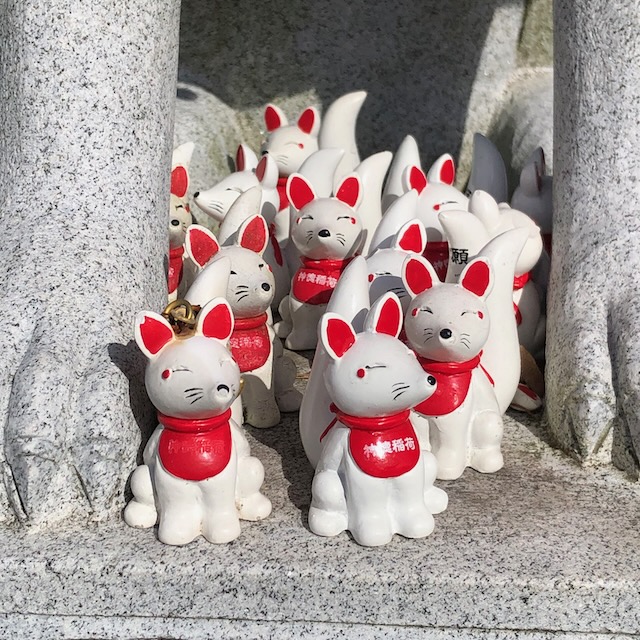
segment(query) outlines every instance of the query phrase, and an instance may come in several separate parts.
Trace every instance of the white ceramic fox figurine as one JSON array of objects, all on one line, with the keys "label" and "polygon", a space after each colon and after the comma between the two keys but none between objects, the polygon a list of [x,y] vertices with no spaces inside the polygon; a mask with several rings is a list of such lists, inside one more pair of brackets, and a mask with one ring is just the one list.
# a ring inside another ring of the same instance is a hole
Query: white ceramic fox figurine
[{"label": "white ceramic fox figurine", "polygon": [[224,257],[229,259],[231,268],[226,297],[229,301],[235,318],[234,329],[230,339],[231,352],[238,363],[245,382],[243,393],[234,406],[234,420],[243,421],[242,405],[244,405],[246,422],[260,428],[275,426],[280,420],[280,413],[274,394],[273,365],[275,336],[267,314],[274,292],[274,277],[262,256],[269,239],[265,220],[256,214],[241,225],[236,241],[233,246],[221,247],[212,232],[198,225],[192,225],[188,231],[185,245],[187,255],[203,270],[195,280],[207,279],[207,265]]},{"label": "white ceramic fox figurine", "polygon": [[324,375],[326,386],[334,405],[335,420],[327,426],[322,438],[323,448],[312,485],[312,499],[309,515],[309,527],[317,535],[334,536],[347,529],[360,545],[376,546],[388,543],[395,533],[411,538],[427,537],[434,529],[433,513],[446,508],[445,493],[433,487],[436,469],[435,459],[430,453],[421,451],[417,436],[410,421],[410,408],[433,394],[436,389],[435,377],[425,375],[413,354],[397,337],[402,325],[402,309],[394,294],[387,294],[374,304],[365,322],[365,331],[359,334],[339,315],[327,313],[320,323],[320,339],[332,361]]},{"label": "white ceramic fox figurine", "polygon": [[449,259],[448,244],[438,217],[441,212],[453,209],[458,210],[466,210],[468,201],[465,195],[453,186],[455,178],[455,165],[451,155],[445,154],[437,160],[426,175],[419,166],[407,167],[403,176],[403,181],[405,192],[415,188],[419,195],[415,216],[421,220],[427,232],[427,247],[424,254],[434,267],[441,280],[445,278]]},{"label": "white ceramic fox figurine", "polygon": [[502,416],[514,395],[520,375],[520,354],[511,296],[513,275],[516,259],[528,236],[526,229],[516,229],[500,235],[482,250],[485,255],[470,262],[463,271],[458,284],[442,284],[430,263],[422,257],[407,257],[403,270],[403,280],[412,300],[405,318],[405,331],[409,346],[414,349],[426,374],[435,377],[438,382],[437,392],[414,409],[428,419],[430,446],[438,461],[438,479],[457,479],[467,466],[486,473],[498,471],[503,465],[501,446],[503,428]]},{"label": "white ceramic fox figurine", "polygon": [[291,239],[301,255],[302,265],[293,277],[290,295],[283,299],[279,309],[283,320],[275,325],[278,336],[286,339],[285,346],[293,350],[314,349],[317,343],[317,326],[340,276],[344,269],[361,246],[362,226],[357,210],[362,196],[362,188],[359,176],[354,173],[346,177],[337,188],[335,197],[318,198],[309,182],[301,174],[292,174],[287,183],[288,198],[298,211],[298,216],[291,230]]},{"label": "white ceramic fox figurine", "polygon": [[318,136],[320,129],[320,116],[318,110],[314,107],[308,107],[302,113],[295,124],[289,124],[287,117],[281,109],[273,104],[269,104],[265,107],[264,116],[267,136],[260,149],[263,155],[267,154],[274,159],[277,165],[279,176],[278,184],[279,204],[278,212],[288,207],[288,201],[286,191],[286,184],[288,176],[298,171],[305,160],[313,153],[318,150]]},{"label": "white ceramic fox figurine", "polygon": [[149,398],[158,410],[159,425],[144,448],[143,463],[135,469],[131,477],[132,499],[124,510],[124,520],[132,527],[148,528],[158,523],[158,537],[161,542],[173,545],[185,545],[201,535],[214,544],[233,541],[241,533],[239,520],[261,520],[271,513],[271,503],[260,491],[265,472],[260,461],[250,455],[249,445],[241,429],[230,417],[230,407],[240,390],[240,372],[226,345],[233,330],[233,316],[227,302],[221,298],[210,301],[199,313],[194,336],[177,337],[169,323],[160,315],[150,311],[141,313],[136,320],[135,331],[136,342],[149,361],[144,378]]},{"label": "white ceramic fox figurine", "polygon": [[187,194],[189,185],[188,167],[194,148],[194,143],[188,142],[176,148],[173,153],[170,189],[169,226],[169,256],[167,280],[168,284],[168,299],[170,303],[185,291],[190,281],[190,274],[185,273],[183,258],[184,254],[184,242],[187,228],[192,222]]}]

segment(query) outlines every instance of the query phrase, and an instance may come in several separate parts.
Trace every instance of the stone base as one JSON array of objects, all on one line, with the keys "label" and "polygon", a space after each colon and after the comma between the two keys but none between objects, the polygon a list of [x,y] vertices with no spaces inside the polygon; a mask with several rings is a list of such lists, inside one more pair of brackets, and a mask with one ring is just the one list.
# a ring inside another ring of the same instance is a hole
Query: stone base
[{"label": "stone base", "polygon": [[273,515],[263,523],[244,523],[241,537],[230,545],[214,546],[201,539],[181,549],[158,543],[152,530],[132,530],[123,523],[95,524],[83,531],[61,529],[39,533],[5,529],[0,532],[0,637],[31,638],[372,638],[428,638],[577,638],[632,634],[640,631],[640,564],[638,552],[638,486],[617,475],[581,468],[540,441],[537,421],[506,419],[505,468],[496,474],[487,476],[468,470],[459,481],[439,483],[449,492],[450,507],[436,518],[436,530],[428,539],[416,541],[396,537],[386,548],[359,548],[346,534],[328,540],[315,536],[306,528],[312,473],[299,442],[296,419],[290,415],[277,429],[249,431],[253,452],[266,463],[265,492],[273,502]]}]

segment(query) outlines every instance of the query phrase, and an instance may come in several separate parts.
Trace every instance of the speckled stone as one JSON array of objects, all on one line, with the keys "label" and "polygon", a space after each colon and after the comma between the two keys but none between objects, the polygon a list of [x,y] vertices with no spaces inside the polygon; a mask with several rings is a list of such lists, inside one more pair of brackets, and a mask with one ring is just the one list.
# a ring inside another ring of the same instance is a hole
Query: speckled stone
[{"label": "speckled stone", "polygon": [[440,483],[450,495],[449,508],[438,516],[435,532],[426,540],[395,539],[382,548],[361,548],[345,533],[329,539],[312,535],[307,526],[312,470],[304,457],[295,419],[289,416],[275,430],[248,429],[252,452],[265,463],[264,493],[273,501],[273,514],[263,522],[243,524],[242,535],[230,545],[211,545],[201,538],[182,548],[159,544],[153,530],[134,530],[121,523],[94,524],[82,529],[65,526],[36,535],[22,529],[4,529],[0,534],[0,636],[39,638],[311,638],[400,638],[540,640],[617,637],[640,630],[640,559],[637,553],[638,488],[616,474],[583,469],[543,442],[544,431],[536,421],[518,422],[507,416],[504,441],[505,467],[496,474],[483,475],[468,469],[458,481]]},{"label": "speckled stone", "polygon": [[1,462],[11,510],[4,494],[0,496],[0,518],[10,519],[12,514],[31,524],[43,524],[74,516],[100,518],[117,512],[123,503],[123,483],[135,461],[141,439],[152,419],[142,386],[141,359],[131,338],[134,315],[142,308],[160,309],[166,297],[163,262],[168,248],[167,225],[172,118],[175,95],[179,2],[172,0],[158,2],[99,0],[89,3],[78,0],[10,0],[4,3],[0,28],[0,72],[2,92],[0,103],[0,212],[4,228],[0,265],[0,282],[5,310],[0,348],[3,355],[0,404],[3,428]]},{"label": "speckled stone", "polygon": [[640,127],[637,114],[640,101],[640,14],[638,2],[561,0],[555,6],[555,142],[553,255],[550,285],[547,346],[547,395],[550,430],[557,444],[584,462],[612,462],[637,476],[640,429],[640,225],[635,204],[640,198]]},{"label": "speckled stone", "polygon": [[[517,66],[518,50],[525,12],[525,1],[407,2],[395,0],[374,11],[366,0],[345,3],[334,0],[321,0],[311,3],[276,0],[267,4],[247,1],[217,3],[214,12],[205,0],[183,0],[181,17],[180,86],[189,87],[191,100],[178,99],[176,118],[178,131],[202,132],[208,155],[214,154],[217,170],[222,170],[221,159],[234,152],[238,142],[245,141],[256,149],[262,138],[262,110],[267,101],[277,102],[292,120],[310,103],[325,109],[338,97],[355,89],[369,92],[358,120],[357,136],[361,158],[382,150],[394,151],[408,133],[416,138],[426,167],[445,151],[460,159],[459,184],[464,184],[468,173],[473,132],[487,132],[499,110]],[[231,109],[236,115],[235,128],[243,134],[242,141],[226,134],[227,117],[217,118],[218,113]]]}]

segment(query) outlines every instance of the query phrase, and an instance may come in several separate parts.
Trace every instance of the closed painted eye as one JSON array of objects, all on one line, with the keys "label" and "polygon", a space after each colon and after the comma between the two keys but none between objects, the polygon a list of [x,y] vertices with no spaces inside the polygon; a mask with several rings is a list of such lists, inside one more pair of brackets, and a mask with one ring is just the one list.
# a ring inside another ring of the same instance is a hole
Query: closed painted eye
[{"label": "closed painted eye", "polygon": [[481,320],[483,317],[483,316],[482,312],[473,310],[466,310],[461,313],[461,316],[464,316],[466,314],[473,314],[478,315],[478,316]]},{"label": "closed painted eye", "polygon": [[217,386],[217,391],[222,391],[229,392],[230,390],[230,389],[227,385],[223,384],[221,384]]},{"label": "closed painted eye", "polygon": [[387,368],[386,365],[380,364],[377,365],[367,365],[366,364],[364,368],[359,368],[356,372],[357,377],[360,378],[364,378],[366,374],[367,371],[375,369],[383,368]]},{"label": "closed painted eye", "polygon": [[439,203],[433,205],[433,209],[437,211],[438,210],[444,205],[453,204],[458,204],[457,201],[452,201],[443,201]]},{"label": "closed painted eye", "polygon": [[236,274],[238,273],[233,270],[231,270],[230,273],[230,275],[238,275]]}]

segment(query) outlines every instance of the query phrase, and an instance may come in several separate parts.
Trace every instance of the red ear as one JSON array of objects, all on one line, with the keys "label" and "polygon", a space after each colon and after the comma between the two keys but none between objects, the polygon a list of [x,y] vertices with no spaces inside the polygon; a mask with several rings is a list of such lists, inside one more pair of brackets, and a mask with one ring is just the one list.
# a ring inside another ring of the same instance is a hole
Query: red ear
[{"label": "red ear", "polygon": [[191,225],[187,230],[185,242],[188,253],[199,267],[204,267],[220,249],[219,243],[209,230],[199,225]]},{"label": "red ear", "polygon": [[264,115],[265,123],[268,132],[271,132],[279,128],[284,124],[282,119],[280,110],[275,107],[275,105],[268,104],[265,109]]},{"label": "red ear", "polygon": [[261,158],[257,166],[255,174],[258,180],[262,183],[266,169],[267,159],[266,155]]},{"label": "red ear", "polygon": [[395,247],[407,252],[422,255],[426,247],[427,242],[426,231],[421,222],[417,220],[406,223],[398,233],[397,238],[395,243]]},{"label": "red ear", "polygon": [[268,241],[268,230],[267,223],[261,215],[254,215],[245,221],[241,226],[238,233],[238,245],[261,255],[266,248]]},{"label": "red ear", "polygon": [[246,166],[246,159],[242,143],[238,147],[235,160],[236,171],[244,171]]},{"label": "red ear", "polygon": [[462,287],[480,297],[482,297],[488,292],[491,282],[491,270],[489,264],[483,259],[478,259],[468,264],[460,276],[460,283]]},{"label": "red ear", "polygon": [[416,190],[420,194],[424,189],[427,185],[427,179],[425,174],[420,167],[413,165],[409,171],[408,180],[410,187]]},{"label": "red ear", "polygon": [[302,175],[293,173],[287,181],[286,190],[288,199],[295,209],[300,210],[307,204],[314,200],[316,196],[310,184]]},{"label": "red ear", "polygon": [[186,168],[183,166],[176,166],[171,173],[171,194],[181,198],[186,195],[188,187],[188,176]]},{"label": "red ear", "polygon": [[215,298],[204,306],[198,315],[197,326],[197,331],[204,336],[226,342],[232,334],[234,326],[234,318],[228,302],[222,298]]},{"label": "red ear", "polygon": [[407,290],[414,297],[438,284],[439,281],[433,269],[424,258],[410,256],[405,261],[403,265],[403,281]]},{"label": "red ear", "polygon": [[159,353],[163,347],[174,339],[174,333],[167,321],[161,316],[148,312],[140,314],[136,320],[135,333],[136,341],[141,350],[149,358],[151,358]]},{"label": "red ear", "polygon": [[298,128],[307,134],[311,134],[317,122],[317,113],[315,109],[311,108],[306,108],[300,116],[297,123]]},{"label": "red ear", "polygon": [[331,358],[335,360],[339,360],[355,342],[356,338],[355,333],[351,325],[335,314],[327,313],[322,317],[320,329],[322,342]]},{"label": "red ear", "polygon": [[441,182],[449,185],[453,185],[455,178],[455,164],[452,158],[448,157],[443,163],[440,169],[440,173],[439,175]]},{"label": "red ear", "polygon": [[339,186],[335,197],[352,208],[356,207],[359,201],[362,189],[360,179],[357,174],[353,174],[346,177]]},{"label": "red ear", "polygon": [[398,336],[402,327],[403,318],[402,307],[397,297],[392,293],[388,293],[379,301],[379,306],[374,307],[376,314],[374,328],[374,332],[390,335],[394,337]]}]

